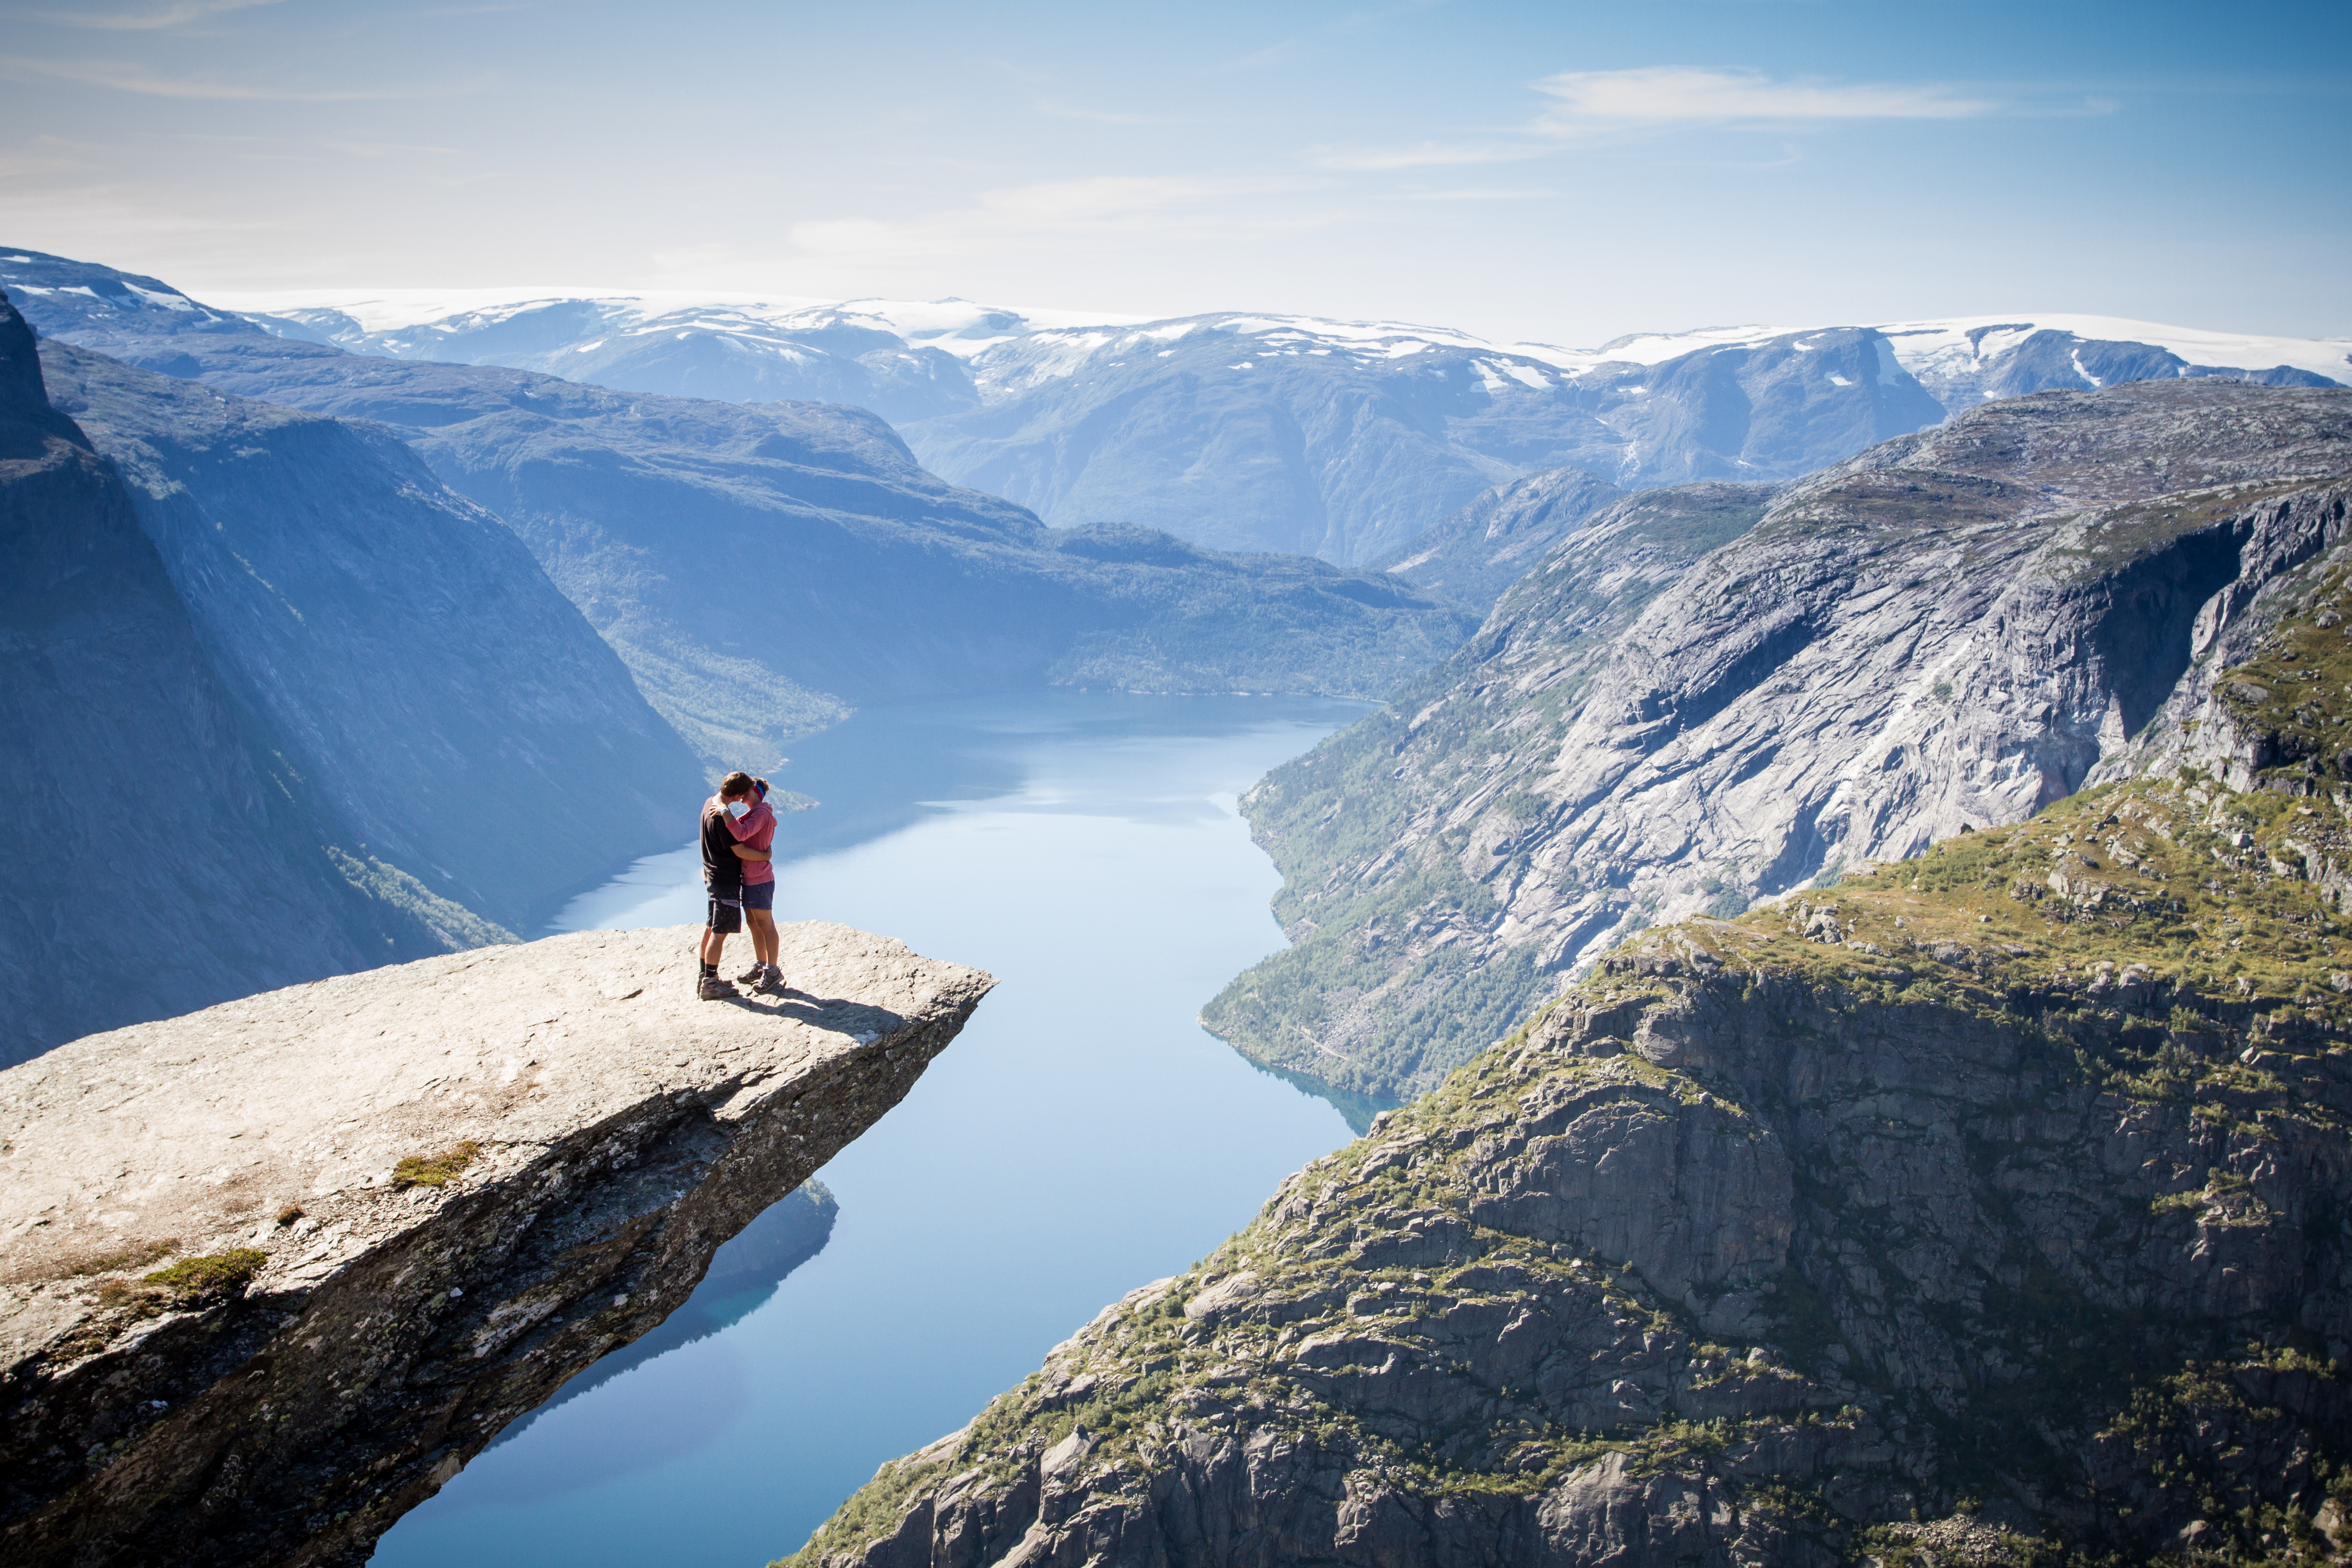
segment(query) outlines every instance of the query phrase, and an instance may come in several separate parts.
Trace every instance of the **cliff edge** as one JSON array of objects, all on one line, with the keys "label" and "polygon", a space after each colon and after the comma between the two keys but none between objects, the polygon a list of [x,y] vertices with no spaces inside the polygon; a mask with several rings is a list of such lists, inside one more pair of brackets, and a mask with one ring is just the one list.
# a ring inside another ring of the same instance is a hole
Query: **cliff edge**
[{"label": "cliff edge", "polygon": [[717,1249],[900,1100],[994,982],[978,971],[924,959],[890,939],[814,921],[782,927],[792,994],[707,1004],[691,997],[693,928],[575,934],[322,980],[74,1041],[0,1075],[0,1552],[11,1563],[363,1563],[382,1532],[573,1374],[651,1329],[690,1294]]}]

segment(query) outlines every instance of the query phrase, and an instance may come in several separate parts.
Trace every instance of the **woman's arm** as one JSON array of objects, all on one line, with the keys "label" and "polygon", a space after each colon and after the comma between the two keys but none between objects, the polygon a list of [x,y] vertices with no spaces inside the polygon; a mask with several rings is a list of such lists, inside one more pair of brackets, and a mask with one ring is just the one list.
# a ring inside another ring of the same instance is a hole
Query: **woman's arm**
[{"label": "woman's arm", "polygon": [[739,843],[730,846],[735,855],[740,860],[757,862],[768,862],[772,858],[772,853],[752,848],[745,844]]}]

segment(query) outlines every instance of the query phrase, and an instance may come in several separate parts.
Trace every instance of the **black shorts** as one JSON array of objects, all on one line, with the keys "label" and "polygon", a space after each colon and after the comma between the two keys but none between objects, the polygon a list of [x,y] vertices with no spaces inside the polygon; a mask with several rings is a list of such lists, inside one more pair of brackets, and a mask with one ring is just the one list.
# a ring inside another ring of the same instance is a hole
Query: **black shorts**
[{"label": "black shorts", "polygon": [[723,935],[738,933],[742,930],[742,891],[740,887],[723,890],[712,890],[709,896],[708,927],[710,931]]}]

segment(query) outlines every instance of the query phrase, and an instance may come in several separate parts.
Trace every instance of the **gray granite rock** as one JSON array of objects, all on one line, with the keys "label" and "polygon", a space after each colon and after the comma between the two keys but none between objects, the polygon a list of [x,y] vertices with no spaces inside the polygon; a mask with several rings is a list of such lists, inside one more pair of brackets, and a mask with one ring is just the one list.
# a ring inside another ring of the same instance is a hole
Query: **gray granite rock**
[{"label": "gray granite rock", "polygon": [[[1779,492],[1760,522],[1661,582],[1652,574],[1631,617],[1595,615],[1576,537],[1507,596],[1462,653],[1379,714],[1271,774],[1243,803],[1287,879],[1276,908],[1298,946],[1245,974],[1206,1013],[1212,1027],[1260,1058],[1361,1091],[1395,1094],[1427,1088],[1580,966],[1643,926],[1707,911],[1722,915],[1971,828],[2016,821],[2079,788],[2202,676],[2230,623],[2343,538],[2352,465],[2352,392],[2175,380],[1987,402],[1934,430],[1895,439]],[[1475,1016],[1483,1027],[1451,1038],[1425,1019]]]},{"label": "gray granite rock", "polygon": [[899,1100],[992,985],[990,977],[837,925],[782,925],[787,995],[696,1000],[695,927],[570,935],[324,980],[71,1042],[0,1077],[0,1333],[7,1346],[0,1385],[0,1549],[11,1563],[361,1563],[381,1532],[575,1373],[652,1328],[690,1294],[718,1249]]}]

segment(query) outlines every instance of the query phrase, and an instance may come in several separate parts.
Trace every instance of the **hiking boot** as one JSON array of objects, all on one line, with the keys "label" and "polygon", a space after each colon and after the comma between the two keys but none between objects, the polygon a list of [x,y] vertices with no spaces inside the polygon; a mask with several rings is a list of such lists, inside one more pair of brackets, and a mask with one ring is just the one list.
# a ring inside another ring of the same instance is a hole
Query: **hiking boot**
[{"label": "hiking boot", "polygon": [[744,986],[753,986],[762,978],[767,967],[761,962],[755,960],[743,973],[737,977],[735,983]]},{"label": "hiking boot", "polygon": [[752,989],[760,992],[772,994],[782,994],[790,990],[781,967],[772,965],[762,966]]},{"label": "hiking boot", "polygon": [[719,975],[699,977],[698,994],[699,999],[723,999],[739,998],[740,994],[733,984]]}]

